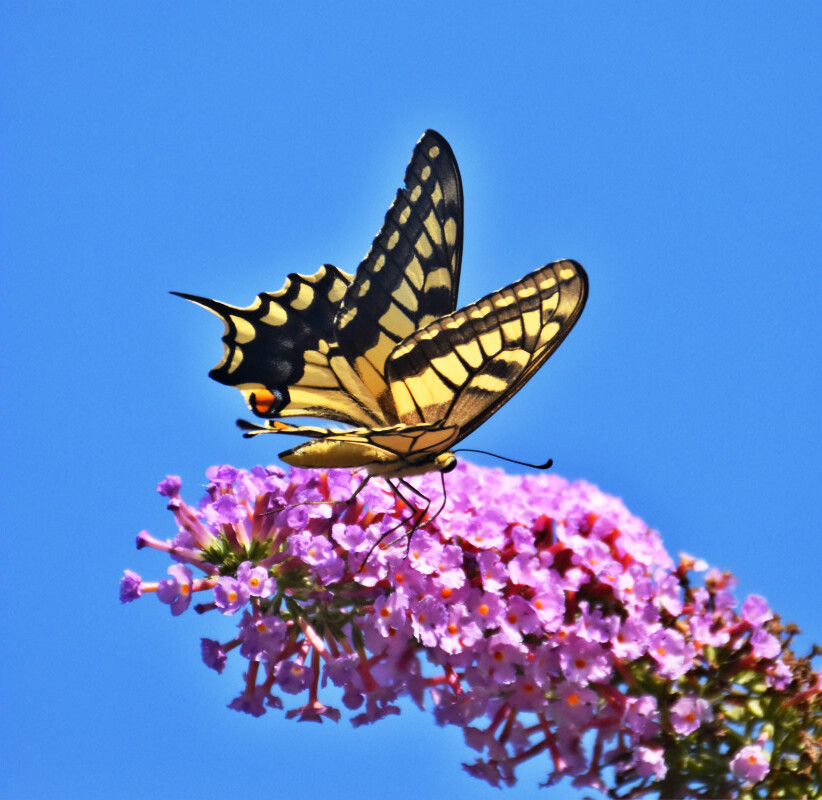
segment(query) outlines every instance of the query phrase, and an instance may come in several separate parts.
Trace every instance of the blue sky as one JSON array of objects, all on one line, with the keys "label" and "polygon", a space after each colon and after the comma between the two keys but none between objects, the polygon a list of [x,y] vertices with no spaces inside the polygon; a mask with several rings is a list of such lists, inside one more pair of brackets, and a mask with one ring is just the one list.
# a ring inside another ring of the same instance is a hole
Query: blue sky
[{"label": "blue sky", "polygon": [[[166,293],[185,290],[245,306],[260,291],[278,289],[288,271],[312,272],[325,261],[353,270],[380,225],[418,136],[430,126],[447,136],[460,163],[467,202],[461,300],[465,304],[560,256],[578,259],[588,271],[592,293],[582,319],[558,352],[520,394],[465,443],[529,461],[553,457],[557,473],[594,482],[660,531],[670,552],[687,551],[739,576],[740,596],[755,591],[804,630],[803,645],[822,640],[818,506],[822,481],[822,390],[820,88],[821,7],[813,3],[564,4],[368,3],[303,7],[273,3],[58,3],[5,0],[0,28],[0,262],[3,266],[2,391],[5,614],[2,652],[2,797],[499,797],[459,769],[471,757],[458,735],[413,709],[366,730],[290,723],[273,713],[257,721],[224,708],[239,686],[238,669],[219,677],[199,663],[199,636],[219,636],[213,617],[172,617],[152,598],[121,608],[116,585],[124,566],[160,579],[167,564],[133,548],[138,531],[173,535],[172,520],[153,487],[168,472],[182,475],[189,499],[198,498],[206,466],[274,462],[280,442],[240,439],[233,420],[245,412],[240,395],[206,377],[221,352],[218,321]],[[509,797],[532,797],[549,766],[526,768]]]}]

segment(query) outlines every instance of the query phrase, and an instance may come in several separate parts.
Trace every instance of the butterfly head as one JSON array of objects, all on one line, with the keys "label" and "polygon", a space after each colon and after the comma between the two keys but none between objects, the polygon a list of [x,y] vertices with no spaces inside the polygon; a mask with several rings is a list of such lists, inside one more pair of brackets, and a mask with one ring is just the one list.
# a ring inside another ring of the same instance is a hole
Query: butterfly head
[{"label": "butterfly head", "polygon": [[442,473],[446,473],[452,471],[457,465],[458,460],[452,452],[445,452],[436,456],[434,460],[435,468]]}]

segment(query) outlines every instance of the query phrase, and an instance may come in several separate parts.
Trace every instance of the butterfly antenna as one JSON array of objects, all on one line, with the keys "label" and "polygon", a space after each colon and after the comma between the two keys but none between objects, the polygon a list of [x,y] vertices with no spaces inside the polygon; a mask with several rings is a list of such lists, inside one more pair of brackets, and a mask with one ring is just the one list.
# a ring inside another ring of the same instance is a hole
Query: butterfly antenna
[{"label": "butterfly antenna", "polygon": [[549,469],[553,464],[553,459],[549,459],[543,464],[533,464],[526,462],[509,458],[493,453],[487,451],[465,448],[461,448],[453,451],[454,453],[461,452],[470,452],[484,454],[512,463],[536,469],[542,470]]}]

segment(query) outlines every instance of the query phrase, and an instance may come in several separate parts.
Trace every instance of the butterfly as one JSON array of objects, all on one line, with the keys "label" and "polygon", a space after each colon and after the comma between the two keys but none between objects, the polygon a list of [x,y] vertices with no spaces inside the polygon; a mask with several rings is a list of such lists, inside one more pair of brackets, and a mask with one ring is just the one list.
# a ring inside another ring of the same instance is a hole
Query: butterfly
[{"label": "butterfly", "polygon": [[[309,440],[279,454],[288,465],[313,468],[364,468],[368,478],[379,476],[403,482],[406,477],[434,470],[445,473],[457,465],[452,449],[511,398],[558,347],[579,318],[587,299],[588,279],[580,263],[566,259],[550,263],[510,285],[456,311],[463,242],[463,190],[456,159],[446,139],[430,129],[418,140],[397,194],[374,241],[353,276],[327,263],[312,275],[289,274],[280,291],[261,294],[245,309],[195,295],[173,292],[217,314],[225,324],[223,359],[209,373],[214,380],[239,388],[253,413],[268,420],[263,426],[238,420],[247,437],[265,433],[298,434]],[[283,417],[317,417],[351,426],[345,429],[288,424]]]}]

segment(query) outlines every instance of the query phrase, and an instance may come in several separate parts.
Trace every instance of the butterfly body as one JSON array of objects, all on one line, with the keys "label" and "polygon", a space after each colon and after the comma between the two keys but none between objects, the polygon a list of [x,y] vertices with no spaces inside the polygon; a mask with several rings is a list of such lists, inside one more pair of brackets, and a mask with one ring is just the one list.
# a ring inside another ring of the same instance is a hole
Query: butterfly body
[{"label": "butterfly body", "polygon": [[[322,436],[281,453],[280,458],[290,465],[308,468],[365,468],[369,475],[390,478],[408,477],[433,470],[447,472],[456,465],[456,456],[444,449],[459,438],[459,429],[455,427],[399,424],[382,428],[362,428],[350,430],[328,431]],[[299,426],[294,426],[293,430],[284,432],[301,433]]]},{"label": "butterfly body", "polygon": [[[290,274],[280,292],[261,294],[250,307],[240,308],[192,295],[180,294],[220,316],[225,324],[223,360],[209,373],[214,379],[240,389],[253,413],[268,420],[264,426],[240,423],[248,437],[262,433],[298,434],[310,440],[280,454],[285,462],[295,466],[364,468],[371,475],[401,478],[431,470],[448,471],[457,463],[450,449],[511,398],[556,349],[579,318],[587,297],[588,278],[580,265],[571,260],[556,261],[462,309],[455,310],[462,251],[463,201],[461,180],[454,155],[444,137],[427,130],[416,146],[400,189],[375,240],[353,276],[327,263],[311,276]],[[280,420],[297,416],[318,417],[352,426],[344,429],[289,424]]]}]

